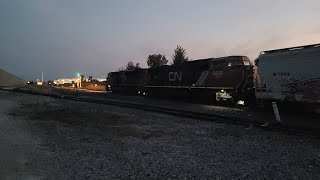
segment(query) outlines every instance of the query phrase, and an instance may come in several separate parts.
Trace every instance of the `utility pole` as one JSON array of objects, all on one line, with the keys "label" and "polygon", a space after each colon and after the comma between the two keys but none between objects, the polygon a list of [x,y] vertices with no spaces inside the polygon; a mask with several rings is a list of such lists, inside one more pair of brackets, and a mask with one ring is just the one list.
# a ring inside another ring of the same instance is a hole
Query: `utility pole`
[{"label": "utility pole", "polygon": [[[37,79],[37,85],[43,85],[43,72],[41,72],[41,82],[40,79]],[[37,74],[37,76],[38,76],[38,75]]]}]

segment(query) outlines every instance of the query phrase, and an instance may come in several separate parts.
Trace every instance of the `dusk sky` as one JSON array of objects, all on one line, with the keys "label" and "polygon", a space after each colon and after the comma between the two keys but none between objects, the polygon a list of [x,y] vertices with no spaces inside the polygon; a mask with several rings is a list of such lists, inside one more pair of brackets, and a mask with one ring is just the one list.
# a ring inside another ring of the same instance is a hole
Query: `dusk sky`
[{"label": "dusk sky", "polygon": [[314,0],[227,0],[223,1],[213,0],[85,0],[0,0],[0,68],[15,74],[27,80],[36,80],[43,70],[46,80],[74,76],[77,71],[87,76],[92,75],[98,78],[105,78],[108,72],[115,71],[126,65],[129,60],[140,63],[142,67],[147,67],[146,61],[149,54],[159,53],[164,54],[170,60],[176,46],[180,45],[186,49],[189,58],[194,59],[235,55],[246,55],[253,61],[258,55],[260,51],[309,44],[320,43],[320,0]]}]

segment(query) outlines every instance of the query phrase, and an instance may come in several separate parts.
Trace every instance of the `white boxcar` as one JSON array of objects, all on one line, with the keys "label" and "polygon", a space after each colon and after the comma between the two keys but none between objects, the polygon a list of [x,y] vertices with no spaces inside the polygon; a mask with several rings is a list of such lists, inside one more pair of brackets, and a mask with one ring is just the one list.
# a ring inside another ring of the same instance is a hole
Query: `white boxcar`
[{"label": "white boxcar", "polygon": [[258,77],[256,85],[256,98],[262,100],[284,101],[309,103],[316,104],[320,104],[320,44],[281,49],[261,52],[260,55],[256,61],[256,65],[258,69]]}]

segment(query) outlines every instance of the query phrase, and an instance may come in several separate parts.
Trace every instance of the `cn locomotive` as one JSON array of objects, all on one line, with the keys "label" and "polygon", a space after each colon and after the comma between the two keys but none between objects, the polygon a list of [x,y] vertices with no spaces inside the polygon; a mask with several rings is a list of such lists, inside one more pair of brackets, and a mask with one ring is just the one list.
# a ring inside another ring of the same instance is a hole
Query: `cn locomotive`
[{"label": "cn locomotive", "polygon": [[254,84],[253,71],[254,69],[248,57],[244,56],[229,56],[226,57],[202,59],[186,62],[176,65],[164,65],[159,67],[146,69],[138,69],[130,71],[122,71],[109,73],[107,78],[108,86],[113,92],[134,93],[145,95],[156,95],[179,96],[196,96],[201,95],[215,101],[228,101],[233,102],[244,101],[254,95],[253,82]]},{"label": "cn locomotive", "polygon": [[166,96],[183,96],[196,97],[200,96],[218,102],[248,103],[256,104],[265,101],[290,102],[306,104],[319,108],[320,100],[320,44],[303,46],[266,51],[262,51],[256,61],[254,66],[247,56],[232,56],[194,60],[175,65],[164,65],[156,68],[140,69],[129,71],[121,71],[109,73],[107,79],[107,89],[116,92],[145,95]]}]

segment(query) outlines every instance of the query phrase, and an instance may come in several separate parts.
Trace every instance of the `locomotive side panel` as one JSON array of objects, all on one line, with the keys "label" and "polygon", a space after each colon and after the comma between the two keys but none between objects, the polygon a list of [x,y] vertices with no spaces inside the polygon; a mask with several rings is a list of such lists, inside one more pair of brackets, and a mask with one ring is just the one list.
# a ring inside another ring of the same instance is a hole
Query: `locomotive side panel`
[{"label": "locomotive side panel", "polygon": [[209,62],[212,58],[208,59],[205,59],[186,62],[178,65],[174,65],[168,66],[167,65],[155,68],[150,68],[148,71],[148,85],[146,86],[146,90],[148,94],[152,94],[160,96],[183,97],[199,96],[199,93],[194,93],[194,88],[197,81],[201,75],[202,71],[207,71],[209,67]]},{"label": "locomotive side panel", "polygon": [[162,66],[157,68],[153,68],[149,69],[148,74],[149,78],[148,82],[148,86],[162,86],[171,87],[173,88],[178,86],[183,87],[192,86],[195,84],[202,72],[208,70],[209,66],[209,59],[204,59],[206,60],[201,60],[191,61],[177,65],[167,66]]}]

